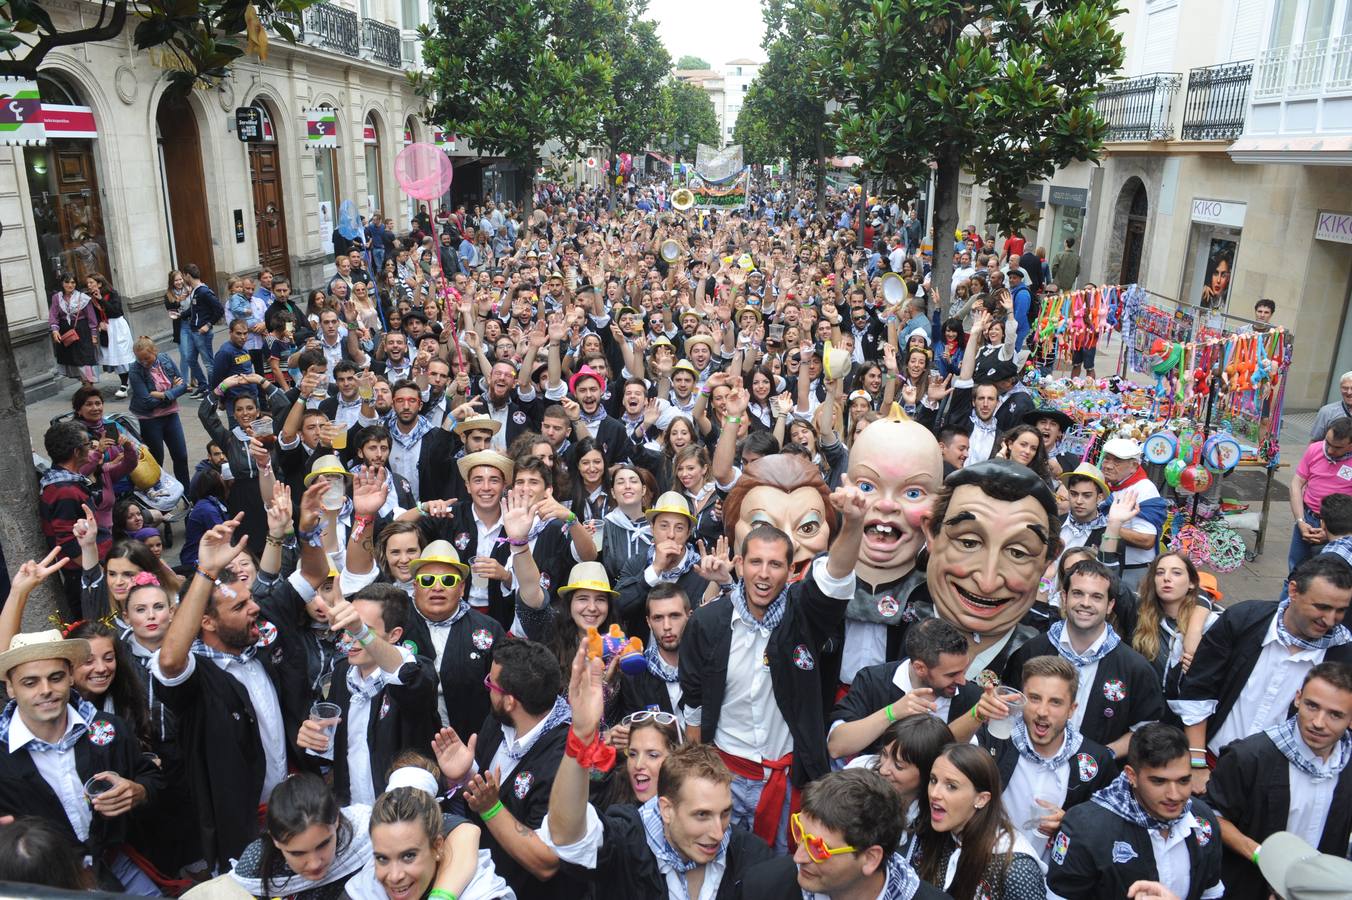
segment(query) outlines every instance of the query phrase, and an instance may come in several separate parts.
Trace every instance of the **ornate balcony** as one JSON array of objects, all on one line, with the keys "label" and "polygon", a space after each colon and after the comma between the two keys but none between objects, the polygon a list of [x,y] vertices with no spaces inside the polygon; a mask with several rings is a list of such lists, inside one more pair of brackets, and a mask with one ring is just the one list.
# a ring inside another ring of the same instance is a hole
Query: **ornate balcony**
[{"label": "ornate balcony", "polygon": [[328,2],[318,2],[306,8],[304,13],[305,23],[304,29],[306,41],[313,45],[327,48],[355,58],[359,54],[358,17],[356,13]]},{"label": "ornate balcony", "polygon": [[402,65],[401,36],[398,28],[370,19],[364,19],[361,24],[361,45],[363,54],[374,60],[396,68]]},{"label": "ornate balcony", "polygon": [[1254,67],[1252,61],[1246,61],[1191,69],[1189,73],[1181,135],[1184,140],[1231,140],[1239,136],[1243,131],[1248,105],[1248,95]]},{"label": "ornate balcony", "polygon": [[1174,136],[1172,117],[1172,101],[1183,81],[1180,73],[1158,73],[1110,83],[1100,92],[1096,102],[1096,111],[1108,121],[1109,126],[1106,140],[1110,142],[1171,140]]}]

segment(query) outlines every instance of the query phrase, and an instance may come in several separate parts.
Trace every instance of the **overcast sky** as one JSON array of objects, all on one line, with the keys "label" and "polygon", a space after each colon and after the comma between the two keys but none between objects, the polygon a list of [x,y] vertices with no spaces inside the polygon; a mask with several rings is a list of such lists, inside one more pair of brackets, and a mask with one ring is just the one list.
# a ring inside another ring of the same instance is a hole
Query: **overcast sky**
[{"label": "overcast sky", "polygon": [[760,61],[766,59],[761,44],[764,27],[760,2],[756,0],[651,0],[647,16],[658,22],[660,35],[674,62],[687,53],[699,56],[717,67],[735,58],[745,57]]}]

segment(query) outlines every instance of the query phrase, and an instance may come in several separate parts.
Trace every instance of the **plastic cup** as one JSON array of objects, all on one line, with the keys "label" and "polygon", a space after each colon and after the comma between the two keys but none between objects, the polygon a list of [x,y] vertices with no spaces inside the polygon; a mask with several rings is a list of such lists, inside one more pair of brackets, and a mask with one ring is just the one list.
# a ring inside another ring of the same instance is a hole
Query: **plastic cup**
[{"label": "plastic cup", "polygon": [[334,424],[330,444],[331,448],[335,450],[343,450],[347,448],[348,442],[348,429],[339,424]]},{"label": "plastic cup", "polygon": [[92,804],[95,798],[102,794],[109,792],[116,786],[112,780],[102,776],[93,776],[86,781],[83,787],[85,795]]},{"label": "plastic cup", "polygon": [[598,552],[602,550],[603,545],[604,525],[604,521],[600,519],[591,519],[587,524],[591,533],[595,547]]},{"label": "plastic cup", "polygon": [[488,591],[488,579],[474,572],[473,567],[474,563],[478,561],[481,557],[476,556],[470,558],[469,563],[471,567],[471,591],[476,594]]},{"label": "plastic cup", "polygon": [[259,440],[263,445],[268,446],[272,445],[276,440],[272,420],[267,418],[260,418],[253,423],[252,428],[253,437]]},{"label": "plastic cup", "polygon": [[333,756],[334,737],[342,710],[337,704],[317,700],[312,706],[308,717],[312,721],[323,724],[323,730],[329,740],[328,750],[321,752],[306,750],[307,754],[331,760]]},{"label": "plastic cup", "polygon": [[1010,711],[1008,716],[1002,719],[991,719],[986,725],[991,736],[998,739],[1009,739],[1012,734],[1013,724],[1016,719],[1022,716],[1022,710],[1025,703],[1025,696],[1019,691],[1009,686],[1001,686],[996,689],[996,697],[1008,705]]},{"label": "plastic cup", "polygon": [[321,501],[323,508],[329,511],[336,511],[343,507],[346,496],[345,485],[342,476],[325,476],[329,481],[328,487],[322,496]]}]

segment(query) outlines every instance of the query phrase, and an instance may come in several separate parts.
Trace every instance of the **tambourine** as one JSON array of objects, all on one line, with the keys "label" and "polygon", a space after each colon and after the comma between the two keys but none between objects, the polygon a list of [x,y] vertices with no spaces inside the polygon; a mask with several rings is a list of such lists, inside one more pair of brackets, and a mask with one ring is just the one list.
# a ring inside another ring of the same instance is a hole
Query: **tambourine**
[{"label": "tambourine", "polygon": [[1227,434],[1218,434],[1210,437],[1203,444],[1202,456],[1204,465],[1209,469],[1223,473],[1227,473],[1235,469],[1239,463],[1242,455],[1241,445],[1235,438]]},{"label": "tambourine", "polygon": [[1174,458],[1178,449],[1178,438],[1172,431],[1162,431],[1151,436],[1143,444],[1143,457],[1149,463],[1162,465]]}]

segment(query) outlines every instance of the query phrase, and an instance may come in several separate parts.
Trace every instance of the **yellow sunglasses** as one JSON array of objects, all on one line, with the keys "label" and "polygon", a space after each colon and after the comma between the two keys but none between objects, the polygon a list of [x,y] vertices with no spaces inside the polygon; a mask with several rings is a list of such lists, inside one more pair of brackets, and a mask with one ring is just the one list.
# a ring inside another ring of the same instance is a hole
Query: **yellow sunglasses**
[{"label": "yellow sunglasses", "polygon": [[799,813],[793,813],[790,818],[791,834],[795,842],[804,847],[809,857],[816,862],[826,862],[835,855],[854,853],[859,852],[852,846],[847,846],[836,848],[830,848],[822,838],[804,831],[801,822]]},{"label": "yellow sunglasses", "polygon": [[458,573],[451,573],[433,574],[428,573],[417,575],[415,579],[417,584],[424,588],[432,588],[439,581],[442,586],[446,588],[453,588],[461,582],[462,578]]}]

